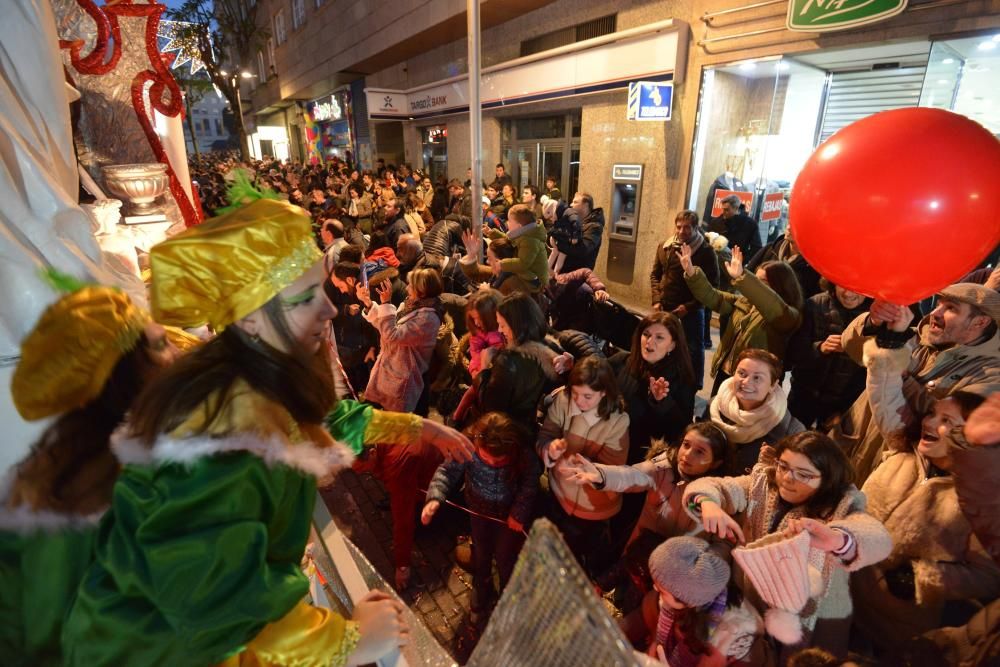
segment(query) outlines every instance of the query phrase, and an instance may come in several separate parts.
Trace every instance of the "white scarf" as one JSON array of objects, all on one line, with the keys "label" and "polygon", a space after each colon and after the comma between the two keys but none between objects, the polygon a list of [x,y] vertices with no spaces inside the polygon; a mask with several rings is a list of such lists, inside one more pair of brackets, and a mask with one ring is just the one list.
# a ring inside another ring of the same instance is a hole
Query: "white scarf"
[{"label": "white scarf", "polygon": [[[693,239],[688,244],[693,254],[701,247],[705,240],[705,236],[699,232],[700,233],[695,234]],[[663,243],[663,248],[667,250],[677,250],[681,244],[676,238],[676,235],[672,235]]]},{"label": "white scarf", "polygon": [[710,405],[711,421],[725,432],[730,443],[737,444],[745,444],[763,437],[779,424],[784,419],[787,409],[787,398],[780,384],[773,389],[763,405],[751,411],[740,410],[735,393],[735,378],[729,378],[722,383],[717,394]]}]

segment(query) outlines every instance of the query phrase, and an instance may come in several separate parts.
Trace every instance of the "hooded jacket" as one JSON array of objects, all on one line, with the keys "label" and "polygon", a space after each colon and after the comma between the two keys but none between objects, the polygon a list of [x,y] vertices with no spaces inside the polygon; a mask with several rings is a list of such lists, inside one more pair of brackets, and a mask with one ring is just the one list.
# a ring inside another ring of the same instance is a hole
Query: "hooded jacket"
[{"label": "hooded jacket", "polygon": [[[596,208],[582,220],[582,236],[578,243],[573,243],[567,238],[557,238],[557,249],[567,255],[563,268],[563,272],[569,272],[581,268],[594,269],[603,238],[605,223],[603,209]],[[567,209],[563,214],[577,214],[571,209]]]}]

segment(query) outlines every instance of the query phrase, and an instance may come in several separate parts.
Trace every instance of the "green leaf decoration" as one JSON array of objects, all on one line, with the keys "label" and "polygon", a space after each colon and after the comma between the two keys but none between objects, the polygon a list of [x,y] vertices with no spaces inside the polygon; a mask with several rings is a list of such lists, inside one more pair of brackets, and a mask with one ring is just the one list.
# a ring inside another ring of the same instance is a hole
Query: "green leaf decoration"
[{"label": "green leaf decoration", "polygon": [[50,267],[39,272],[41,276],[55,291],[63,293],[72,293],[88,287],[96,286],[96,283],[87,283],[82,281],[74,276],[61,272],[54,268]]},{"label": "green leaf decoration", "polygon": [[215,211],[215,215],[222,215],[242,208],[255,201],[263,199],[271,199],[276,200],[280,198],[277,194],[271,191],[263,191],[256,188],[250,180],[245,170],[241,168],[233,169],[234,178],[232,183],[227,189],[227,198],[230,204]]}]

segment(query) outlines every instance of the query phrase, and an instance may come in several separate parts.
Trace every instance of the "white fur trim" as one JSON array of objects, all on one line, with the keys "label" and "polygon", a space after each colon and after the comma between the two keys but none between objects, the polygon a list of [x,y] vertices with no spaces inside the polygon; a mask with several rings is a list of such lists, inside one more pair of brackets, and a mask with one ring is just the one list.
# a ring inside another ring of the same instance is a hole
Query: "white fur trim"
[{"label": "white fur trim", "polygon": [[0,529],[18,534],[45,533],[55,533],[73,530],[89,529],[95,526],[103,515],[105,510],[88,515],[62,513],[50,510],[36,510],[25,505],[21,505],[12,509],[6,506],[13,480],[13,468],[0,480]]},{"label": "white fur trim", "polygon": [[267,437],[251,433],[244,433],[217,438],[202,435],[183,439],[161,435],[150,449],[136,439],[128,438],[120,429],[111,436],[111,449],[123,464],[148,465],[166,463],[192,464],[202,458],[224,453],[242,451],[258,456],[270,466],[281,464],[294,468],[318,478],[326,477],[333,471],[351,464],[355,458],[353,452],[343,444],[337,443],[329,447],[319,447],[311,442],[290,443],[276,435]]},{"label": "white fur trim", "polygon": [[723,655],[741,661],[749,652],[757,635],[763,634],[764,628],[764,621],[751,605],[745,601],[740,607],[728,607],[711,637],[711,642]]},{"label": "white fur trim", "polygon": [[797,614],[782,609],[770,608],[765,612],[765,627],[770,635],[783,644],[788,645],[793,645],[802,640],[802,629],[801,620]]}]

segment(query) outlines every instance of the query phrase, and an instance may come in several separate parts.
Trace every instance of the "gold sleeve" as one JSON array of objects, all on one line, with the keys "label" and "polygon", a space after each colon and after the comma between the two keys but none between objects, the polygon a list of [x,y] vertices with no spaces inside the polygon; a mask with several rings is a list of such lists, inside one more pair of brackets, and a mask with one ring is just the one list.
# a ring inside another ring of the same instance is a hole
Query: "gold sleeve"
[{"label": "gold sleeve", "polygon": [[411,445],[420,442],[423,425],[423,418],[413,414],[407,413],[391,412],[380,410],[373,410],[371,418],[364,432],[364,444],[369,445],[381,443],[400,445]]},{"label": "gold sleeve", "polygon": [[275,667],[293,665],[300,667],[343,667],[361,639],[357,624],[327,609],[315,607],[304,601],[298,604],[283,618],[266,626],[247,646],[245,650],[223,663],[223,667]]}]

